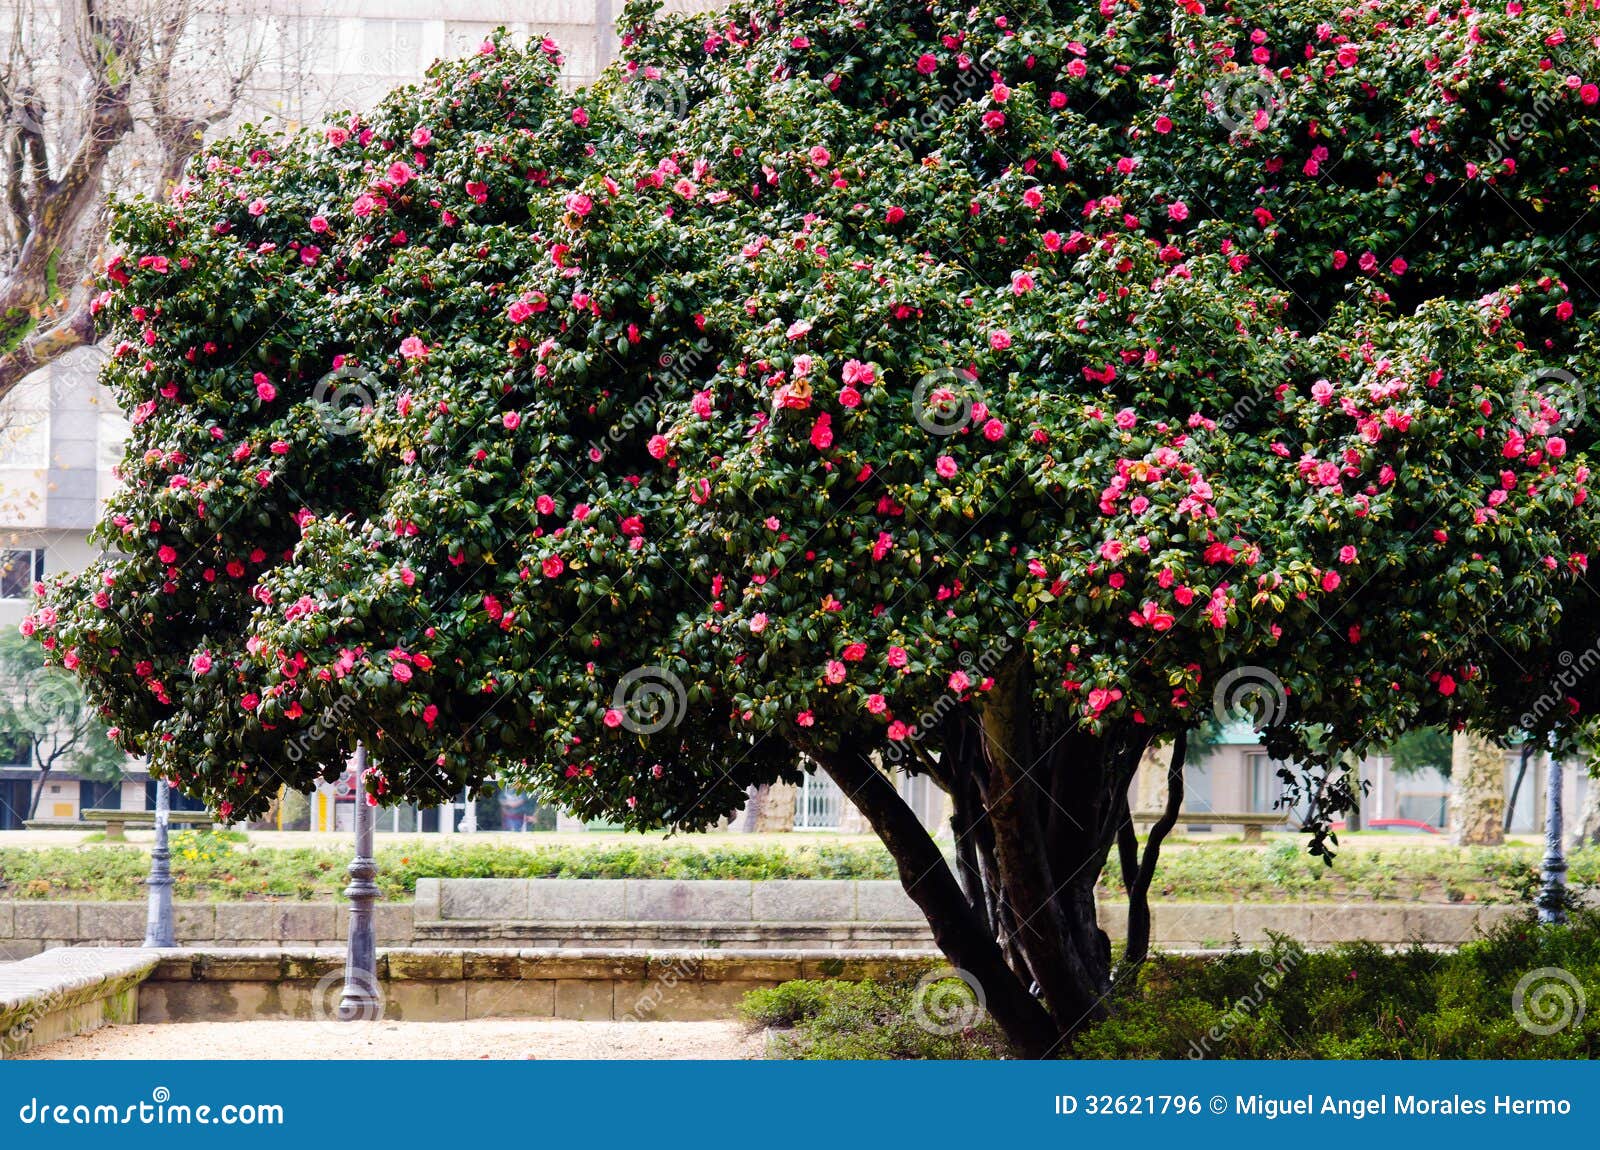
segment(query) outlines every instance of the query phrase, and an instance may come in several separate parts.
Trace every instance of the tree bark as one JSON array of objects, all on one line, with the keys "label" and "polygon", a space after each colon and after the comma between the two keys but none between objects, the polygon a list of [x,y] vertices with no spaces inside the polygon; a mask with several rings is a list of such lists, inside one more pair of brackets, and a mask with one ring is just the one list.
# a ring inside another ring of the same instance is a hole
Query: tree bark
[{"label": "tree bark", "polygon": [[1054,1051],[1062,1039],[1049,1014],[1009,966],[987,923],[975,912],[932,837],[889,780],[862,754],[846,751],[813,755],[849,798],[858,806],[895,860],[903,887],[927,918],[938,946],[953,964],[972,977],[981,989],[987,1010],[1023,1057],[1044,1058]]},{"label": "tree bark", "polygon": [[1180,732],[1175,741],[1167,773],[1166,800],[1161,817],[1151,828],[1142,859],[1139,855],[1136,835],[1131,818],[1124,821],[1119,831],[1120,858],[1129,902],[1127,936],[1123,963],[1129,969],[1138,968],[1148,956],[1151,936],[1152,921],[1148,897],[1163,841],[1174,827],[1181,810],[1184,794],[1184,770],[1187,753],[1188,732]]},{"label": "tree bark", "polygon": [[1506,760],[1501,748],[1477,735],[1459,733],[1454,738],[1452,760],[1452,786],[1450,804],[1451,842],[1456,845],[1499,845],[1504,842],[1505,780]]}]

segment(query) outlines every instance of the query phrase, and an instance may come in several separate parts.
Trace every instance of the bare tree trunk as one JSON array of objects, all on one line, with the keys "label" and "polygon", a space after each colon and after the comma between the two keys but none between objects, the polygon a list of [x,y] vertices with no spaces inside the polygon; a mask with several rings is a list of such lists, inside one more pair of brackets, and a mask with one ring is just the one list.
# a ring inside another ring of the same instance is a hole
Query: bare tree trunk
[{"label": "bare tree trunk", "polygon": [[1500,747],[1475,735],[1458,732],[1453,741],[1450,811],[1451,842],[1457,845],[1493,846],[1504,842],[1505,781],[1506,758]]}]

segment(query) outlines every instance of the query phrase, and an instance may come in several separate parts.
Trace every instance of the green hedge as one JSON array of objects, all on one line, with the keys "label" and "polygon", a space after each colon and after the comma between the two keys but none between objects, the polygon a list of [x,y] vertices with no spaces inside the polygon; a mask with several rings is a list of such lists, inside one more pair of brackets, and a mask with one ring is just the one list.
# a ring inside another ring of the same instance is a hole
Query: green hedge
[{"label": "green hedge", "polygon": [[[1163,854],[1154,889],[1156,899],[1193,901],[1278,900],[1294,901],[1387,900],[1528,902],[1537,876],[1538,851],[1529,845],[1494,848],[1410,847],[1343,851],[1332,868],[1307,855],[1300,840],[1282,840],[1260,850],[1227,843],[1173,845]],[[897,876],[890,858],[876,843],[803,843],[633,839],[620,837],[599,843],[550,841],[527,848],[480,842],[413,841],[379,847],[379,882],[386,898],[409,898],[419,877],[513,877],[759,879],[836,878],[889,879]],[[183,831],[173,835],[177,898],[195,901],[257,899],[330,900],[342,897],[350,851],[342,846],[256,847],[234,843],[222,834]],[[0,848],[0,899],[127,900],[143,898],[149,856],[135,846]],[[1600,886],[1600,848],[1573,852],[1569,879],[1577,889]],[[1114,857],[1101,884],[1105,898],[1121,898],[1121,885]]]},{"label": "green hedge", "polygon": [[[1600,1056],[1600,915],[1590,910],[1565,929],[1517,921],[1453,953],[1416,948],[1394,953],[1363,942],[1311,953],[1284,939],[1262,951],[1238,951],[1225,956],[1155,956],[1131,983],[1114,992],[1112,1017],[1079,1036],[1064,1056],[1109,1059],[1585,1059]],[[1005,1040],[976,1006],[971,989],[957,979],[918,982],[908,979],[891,983],[793,982],[747,995],[743,1013],[752,1024],[774,1028],[771,1056],[797,1059],[1006,1058]]]}]

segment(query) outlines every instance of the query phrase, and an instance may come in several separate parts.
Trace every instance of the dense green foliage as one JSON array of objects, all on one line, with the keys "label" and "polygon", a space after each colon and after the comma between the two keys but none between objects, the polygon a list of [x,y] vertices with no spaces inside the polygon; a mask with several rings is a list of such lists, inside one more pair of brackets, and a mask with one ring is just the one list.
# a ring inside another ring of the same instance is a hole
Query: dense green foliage
[{"label": "dense green foliage", "polygon": [[[1077,1057],[1121,1059],[1385,1059],[1600,1058],[1600,1016],[1582,1010],[1573,987],[1537,973],[1560,970],[1571,976],[1589,1004],[1600,995],[1600,916],[1588,911],[1569,928],[1550,928],[1519,921],[1448,954],[1416,948],[1397,953],[1359,942],[1310,953],[1282,940],[1265,951],[1240,951],[1221,957],[1157,955],[1140,973],[1137,984],[1120,988],[1109,1019],[1088,1029],[1060,1052]],[[909,978],[892,983],[794,982],[747,996],[744,1014],[755,1024],[780,1028],[771,1053],[793,1058],[986,1058],[1003,1056],[1004,1040],[986,1018],[950,1035],[918,1026],[917,983]],[[1524,1027],[1516,1013],[1518,1003],[1534,1028]],[[954,982],[943,989],[958,996],[964,988]],[[1575,1007],[1557,1029],[1565,1005]]]},{"label": "dense green foliage", "polygon": [[561,92],[552,47],[495,41],[360,116],[283,136],[252,128],[204,151],[172,201],[124,206],[102,315],[119,339],[106,379],[134,420],[120,492],[98,534],[108,557],[49,586],[28,628],[87,680],[129,748],[233,816],[257,814],[284,781],[304,790],[363,737],[376,755],[375,793],[431,800],[500,774],[574,809],[642,825],[707,826],[807,750],[876,749],[908,763],[941,747],[935,716],[981,711],[995,674],[1024,671],[1043,739],[1074,731],[1120,748],[1191,724],[1230,669],[1269,667],[1288,691],[1267,739],[1309,763],[1392,739],[1406,726],[1471,721],[1490,731],[1564,725],[1587,691],[1551,683],[1563,642],[1593,639],[1582,573],[1594,548],[1580,382],[1593,368],[1593,141],[1600,132],[1587,6],[1543,0],[1485,9],[1394,0],[1344,8],[1253,0],[1221,5],[754,0],[717,15],[667,21],[633,5],[621,64],[589,91]]},{"label": "dense green foliage", "polygon": [[[1157,901],[1227,902],[1239,900],[1295,902],[1382,901],[1524,903],[1537,880],[1539,851],[1530,845],[1494,848],[1404,847],[1345,851],[1337,868],[1327,868],[1292,841],[1280,841],[1263,850],[1220,844],[1174,844],[1162,855],[1152,894]],[[422,839],[379,846],[379,883],[386,898],[408,900],[419,877],[464,878],[894,879],[894,862],[880,846],[851,843],[788,844],[637,841],[619,837],[600,843],[509,844],[501,841],[445,845]],[[223,832],[179,831],[173,837],[176,898],[197,901],[268,899],[336,901],[343,898],[349,852],[337,847],[239,846]],[[0,899],[142,901],[149,860],[137,847],[91,846],[30,848],[0,847]],[[1600,889],[1600,848],[1572,852],[1569,881],[1577,892]],[[1101,897],[1115,903],[1125,896],[1114,857],[1100,885]]]}]

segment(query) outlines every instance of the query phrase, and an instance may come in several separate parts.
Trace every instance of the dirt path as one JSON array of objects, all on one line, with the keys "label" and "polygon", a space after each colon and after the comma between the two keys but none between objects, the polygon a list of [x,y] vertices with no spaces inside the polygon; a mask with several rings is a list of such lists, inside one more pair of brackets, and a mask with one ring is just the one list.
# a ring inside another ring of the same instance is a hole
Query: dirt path
[{"label": "dirt path", "polygon": [[747,1059],[761,1057],[762,1035],[749,1035],[741,1024],[730,1022],[621,1023],[617,1022],[481,1020],[437,1023],[385,1021],[362,1023],[275,1021],[111,1026],[30,1052],[22,1057],[33,1059],[314,1059],[432,1059],[455,1060],[492,1059]]}]

